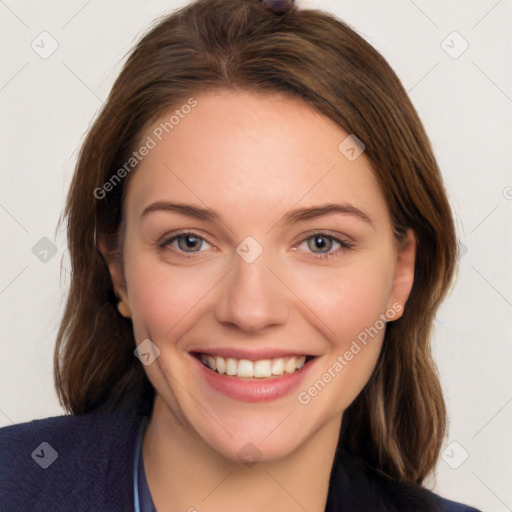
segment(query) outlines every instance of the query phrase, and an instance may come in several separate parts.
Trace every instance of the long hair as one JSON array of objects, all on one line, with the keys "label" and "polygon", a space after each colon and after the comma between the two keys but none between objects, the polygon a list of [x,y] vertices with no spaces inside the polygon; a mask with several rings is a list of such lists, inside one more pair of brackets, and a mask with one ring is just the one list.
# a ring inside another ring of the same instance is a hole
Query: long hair
[{"label": "long hair", "polygon": [[160,20],[136,45],[115,83],[105,105],[89,131],[82,146],[64,212],[71,263],[71,285],[55,348],[55,383],[62,405],[73,414],[88,413],[100,407],[117,407],[123,397],[142,409],[150,406],[155,393],[133,352],[135,345],[131,322],[119,314],[108,268],[96,245],[96,236],[107,240],[108,251],[119,256],[123,217],[122,206],[126,187],[137,168],[109,187],[105,186],[132,157],[145,127],[170,109],[178,107],[203,91],[223,88],[265,93],[284,93],[302,100],[365,143],[365,152],[380,183],[397,234],[410,227],[418,238],[414,284],[401,319],[388,324],[378,363],[367,385],[344,414],[340,439],[353,454],[395,479],[421,483],[435,465],[446,430],[446,411],[437,371],[431,356],[430,339],[434,316],[452,281],[457,252],[454,224],[439,170],[424,128],[399,79],[381,55],[357,33],[335,17],[319,10],[293,8],[285,13],[272,11],[256,0],[198,0]]}]

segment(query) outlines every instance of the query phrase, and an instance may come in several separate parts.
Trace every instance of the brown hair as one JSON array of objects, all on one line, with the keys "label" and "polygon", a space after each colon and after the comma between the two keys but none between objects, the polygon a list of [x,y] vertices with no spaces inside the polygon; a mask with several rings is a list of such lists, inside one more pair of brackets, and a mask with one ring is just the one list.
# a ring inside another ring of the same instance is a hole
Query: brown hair
[{"label": "brown hair", "polygon": [[446,430],[446,411],[436,367],[431,357],[429,340],[435,313],[452,280],[457,252],[456,238],[450,208],[436,161],[422,125],[400,81],[381,55],[352,29],[326,12],[293,8],[285,13],[270,12],[257,0],[198,0],[163,19],[141,39],[128,59],[103,108],[83,143],[65,209],[72,273],[69,295],[58,335],[55,353],[55,380],[61,403],[73,414],[87,413],[103,406],[118,407],[122,396],[139,407],[149,406],[155,393],[133,351],[135,347],[131,322],[119,314],[108,268],[96,245],[96,235],[107,241],[109,251],[119,254],[123,199],[129,175],[98,200],[96,193],[131,156],[145,127],[169,109],[208,89],[221,88],[243,89],[260,93],[284,93],[303,100],[362,141],[384,194],[397,234],[410,227],[418,237],[414,284],[402,318],[388,324],[378,363],[366,387],[345,412],[340,438],[349,450],[393,478],[421,483],[435,465]]}]

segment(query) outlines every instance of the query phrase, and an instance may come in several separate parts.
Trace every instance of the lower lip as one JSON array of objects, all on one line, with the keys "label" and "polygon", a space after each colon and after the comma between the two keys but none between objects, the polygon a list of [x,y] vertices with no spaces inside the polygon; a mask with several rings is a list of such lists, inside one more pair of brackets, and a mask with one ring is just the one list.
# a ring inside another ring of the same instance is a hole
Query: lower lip
[{"label": "lower lip", "polygon": [[264,379],[257,379],[247,380],[232,376],[222,375],[210,369],[200,362],[197,358],[192,356],[209,386],[229,397],[236,400],[246,402],[265,402],[275,400],[288,394],[294,389],[298,387],[309,371],[315,361],[313,360],[300,369],[291,374],[284,374],[283,376]]}]

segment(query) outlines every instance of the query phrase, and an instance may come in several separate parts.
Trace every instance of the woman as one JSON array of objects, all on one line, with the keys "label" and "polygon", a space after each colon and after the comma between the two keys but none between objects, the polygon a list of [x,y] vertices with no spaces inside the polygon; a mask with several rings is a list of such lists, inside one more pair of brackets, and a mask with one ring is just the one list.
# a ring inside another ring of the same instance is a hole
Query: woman
[{"label": "woman", "polygon": [[165,18],[140,41],[128,60],[82,148],[66,206],[72,282],[55,352],[55,379],[61,402],[71,414],[2,429],[2,510],[221,511],[241,508],[246,511],[470,511],[476,509],[441,498],[420,485],[435,466],[446,430],[446,412],[437,373],[430,355],[429,337],[434,316],[452,281],[457,252],[454,226],[440,174],[423,127],[399,81],[384,59],[349,27],[323,12],[297,9],[292,3],[249,0],[199,0]]}]

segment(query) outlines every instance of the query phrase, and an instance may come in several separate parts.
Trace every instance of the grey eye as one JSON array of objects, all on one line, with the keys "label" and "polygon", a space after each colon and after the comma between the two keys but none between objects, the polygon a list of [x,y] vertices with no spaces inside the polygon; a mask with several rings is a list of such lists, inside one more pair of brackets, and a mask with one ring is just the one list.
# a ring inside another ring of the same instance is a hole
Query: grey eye
[{"label": "grey eye", "polygon": [[176,237],[178,244],[179,249],[185,252],[196,252],[200,250],[203,240],[199,237],[192,234],[181,234]]},{"label": "grey eye", "polygon": [[312,252],[328,252],[332,248],[333,242],[333,238],[323,235],[314,235],[308,239],[307,244],[308,244],[308,248],[312,250]]}]

